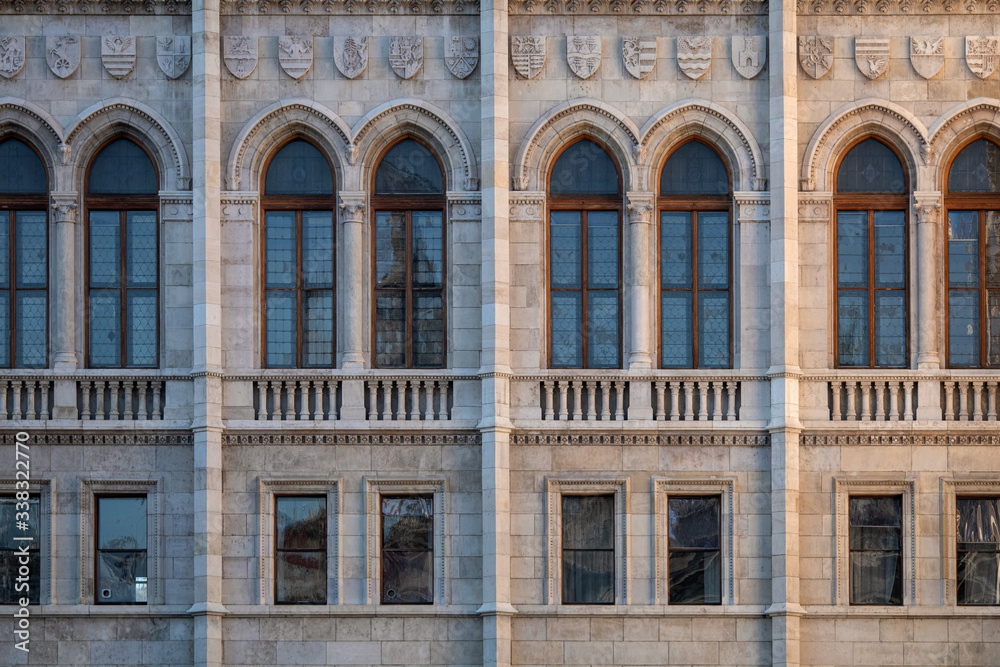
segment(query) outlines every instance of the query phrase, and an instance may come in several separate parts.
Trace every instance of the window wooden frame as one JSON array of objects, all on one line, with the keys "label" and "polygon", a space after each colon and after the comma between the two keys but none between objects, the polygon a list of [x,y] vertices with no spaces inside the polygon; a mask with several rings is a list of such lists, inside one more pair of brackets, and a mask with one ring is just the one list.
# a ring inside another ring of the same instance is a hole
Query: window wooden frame
[{"label": "window wooden frame", "polygon": [[[372,367],[396,369],[433,368],[446,368],[448,363],[448,239],[447,174],[436,151],[416,136],[405,136],[386,147],[376,162],[371,174],[371,199],[370,240],[371,264],[370,271],[372,294],[370,306]],[[377,300],[380,292],[398,292],[401,288],[377,288],[376,259],[376,226],[377,214],[386,212],[403,212],[405,216],[405,252],[404,307],[404,346],[405,362],[403,366],[379,366],[377,362]],[[375,186],[377,175],[383,159],[397,145],[408,140],[420,144],[435,158],[442,175],[442,192],[430,194],[378,194]],[[416,211],[429,211],[440,212],[442,223],[442,277],[440,290],[428,288],[413,288],[412,213]],[[414,364],[413,313],[414,292],[424,294],[440,294],[442,301],[442,350],[443,364],[439,366],[418,366]]]},{"label": "window wooden frame", "polygon": [[412,552],[422,551],[430,554],[432,567],[430,574],[430,601],[418,603],[413,602],[407,603],[393,602],[386,599],[384,593],[380,587],[379,596],[379,605],[391,605],[414,604],[429,605],[434,603],[434,581],[433,570],[435,537],[433,531],[434,518],[432,514],[432,538],[429,547],[425,549],[409,549],[387,548],[385,544],[385,535],[382,530],[385,515],[383,505],[384,500],[413,498],[418,499],[429,500],[433,508],[434,500],[433,494],[422,493],[418,494],[402,494],[384,493],[379,495],[379,506],[378,510],[379,518],[379,582],[385,582],[385,558],[387,553],[407,551]]},{"label": "window wooden frame", "polygon": [[[728,295],[729,329],[729,364],[723,368],[734,368],[734,282],[733,177],[729,164],[715,148],[707,143],[693,139],[678,144],[665,156],[657,173],[657,189],[655,230],[656,246],[656,275],[658,299],[655,306],[657,321],[657,334],[654,346],[658,367],[666,369],[679,369],[683,367],[664,366],[662,355],[662,298],[665,292],[689,292],[692,296],[691,330],[692,342],[692,369],[699,369],[698,312],[698,295],[700,291],[721,293],[721,289],[699,289],[698,284],[698,241],[697,236],[698,224],[697,215],[702,212],[723,212],[727,213],[728,251],[728,285],[725,291]],[[667,163],[675,152],[684,145],[696,141],[704,145],[714,152],[726,170],[729,192],[724,195],[663,195],[660,186],[660,180]],[[661,216],[665,212],[691,212],[691,232],[692,288],[663,288],[661,275],[662,265]]]},{"label": "window wooden frame", "polygon": [[942,512],[941,557],[942,574],[944,586],[944,604],[968,610],[974,608],[996,609],[995,605],[959,605],[957,597],[957,566],[958,558],[957,531],[958,523],[957,500],[961,498],[979,499],[1000,497],[1000,473],[966,473],[947,477],[941,478],[941,508]]},{"label": "window wooden frame", "polygon": [[[952,193],[947,189],[954,160],[970,145],[979,140],[986,140],[998,144],[987,136],[977,136],[964,144],[954,153],[944,169],[942,181],[944,186],[944,214],[942,219],[944,304],[945,319],[944,334],[944,346],[946,366],[950,368],[975,369],[996,369],[1000,366],[988,366],[986,324],[987,314],[986,257],[986,211],[1000,211],[1000,193]],[[977,211],[979,219],[978,257],[979,263],[979,286],[974,288],[958,287],[964,291],[975,291],[979,296],[979,364],[972,366],[959,366],[951,363],[950,331],[950,293],[953,288],[950,285],[950,247],[948,235],[950,220],[950,213],[954,211]]]},{"label": "window wooden frame", "polygon": [[[147,606],[151,604],[150,595],[153,589],[152,583],[150,555],[149,530],[149,499],[146,494],[136,493],[119,494],[99,493],[93,498],[94,532],[93,530],[94,546],[93,578],[95,598],[94,603],[100,605],[113,604],[131,606]],[[147,539],[145,549],[101,549],[99,545],[100,525],[100,508],[101,500],[108,499],[140,499],[145,500],[147,505],[146,525]],[[117,601],[107,602],[101,600],[100,593],[97,589],[99,578],[100,558],[101,552],[125,552],[144,553],[146,557],[147,601],[123,602]]]},{"label": "window wooden frame", "polygon": [[[160,184],[160,177],[156,162],[143,144],[127,136],[115,136],[103,143],[93,154],[85,172],[84,193],[83,237],[84,353],[85,367],[92,368],[90,357],[90,213],[100,211],[111,211],[119,213],[119,268],[120,284],[118,288],[120,296],[119,315],[120,344],[119,345],[119,366],[100,366],[95,368],[159,368],[162,350],[161,331],[162,326],[161,297],[162,258],[161,253],[159,197],[158,193],[124,194],[90,194],[90,178],[93,164],[103,151],[118,140],[125,139],[136,145],[146,154],[154,171],[156,182]],[[126,294],[129,289],[151,289],[147,288],[128,288],[126,275],[127,249],[127,213],[132,212],[150,212],[154,213],[156,220],[156,284],[155,288],[157,321],[156,334],[156,361],[153,365],[127,366],[127,308]]]},{"label": "window wooden frame", "polygon": [[[261,173],[260,183],[261,191],[260,248],[261,286],[259,295],[260,319],[261,368],[335,368],[337,364],[337,291],[338,287],[337,260],[338,245],[337,232],[337,192],[336,173],[328,155],[302,136],[295,136],[274,149]],[[327,288],[304,288],[302,265],[302,213],[308,211],[331,212],[332,237],[333,241],[332,259],[333,284],[331,289],[332,300],[331,366],[305,366],[303,358],[303,317],[304,295],[311,291],[319,291]],[[330,195],[268,194],[264,189],[268,170],[273,160],[284,147],[296,141],[304,141],[317,150],[327,162],[332,178]],[[272,212],[295,212],[296,249],[295,256],[295,288],[268,288],[266,282],[267,246],[267,213]],[[296,328],[294,360],[293,366],[268,366],[267,354],[266,295],[268,291],[294,291],[296,296]]]},{"label": "window wooden frame", "polygon": [[[578,137],[563,146],[551,161],[546,178],[546,210],[544,218],[545,230],[544,234],[546,309],[547,348],[546,363],[548,368],[588,368],[588,292],[613,291],[606,288],[589,290],[588,282],[587,213],[592,212],[613,212],[617,214],[618,276],[617,362],[613,368],[620,369],[622,365],[624,292],[623,275],[623,220],[622,169],[614,159],[613,154],[604,143],[590,136]],[[589,141],[602,149],[614,165],[618,176],[618,194],[551,194],[551,181],[552,173],[562,153],[580,141]],[[555,211],[575,211],[581,213],[581,288],[552,288],[551,236],[551,213]],[[579,292],[581,296],[581,365],[577,367],[554,367],[552,361],[552,295],[554,291]]]},{"label": "window wooden frame", "polygon": [[[280,554],[287,553],[303,553],[308,554],[321,553],[325,556],[324,563],[329,557],[329,514],[328,497],[322,494],[318,495],[310,494],[305,495],[297,494],[273,494],[274,510],[272,514],[273,528],[271,535],[274,539],[274,572],[273,583],[274,589],[273,596],[274,604],[291,606],[298,605],[322,605],[328,603],[329,571],[329,564],[327,564],[326,578],[322,593],[323,601],[318,603],[295,601],[282,601],[278,599],[278,585],[277,566]],[[281,499],[322,499],[324,506],[324,545],[322,549],[306,549],[280,548],[277,541],[278,531],[277,525],[278,515],[277,507]]]},{"label": "window wooden frame", "polygon": [[[873,139],[887,147],[896,157],[902,168],[904,179],[903,194],[870,193],[840,193],[835,190],[833,196],[831,235],[832,260],[831,265],[833,296],[831,306],[833,321],[833,368],[855,369],[872,368],[907,368],[910,362],[911,350],[911,302],[912,294],[910,288],[910,194],[909,175],[904,162],[894,147],[876,137],[866,136],[854,142],[842,152],[833,171],[835,189],[842,162],[854,147],[866,140]],[[903,215],[903,237],[904,313],[904,360],[902,366],[875,366],[875,293],[879,291],[894,291],[901,288],[875,288],[875,275],[874,215],[875,211],[901,211]],[[867,288],[840,288],[838,268],[839,259],[838,236],[839,214],[843,211],[867,211],[868,229],[867,243],[868,259]],[[868,296],[868,364],[864,366],[841,365],[839,351],[839,296],[841,289],[848,291],[865,292]]]}]

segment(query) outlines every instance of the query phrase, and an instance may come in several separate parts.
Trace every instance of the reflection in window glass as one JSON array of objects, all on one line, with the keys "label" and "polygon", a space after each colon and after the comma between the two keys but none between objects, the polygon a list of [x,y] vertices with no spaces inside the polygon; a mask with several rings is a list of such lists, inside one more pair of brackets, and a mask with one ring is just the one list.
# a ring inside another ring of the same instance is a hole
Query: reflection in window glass
[{"label": "reflection in window glass", "polygon": [[297,603],[304,604],[325,604],[327,600],[327,517],[325,497],[275,497],[275,602],[279,604]]},{"label": "reflection in window glass", "polygon": [[721,504],[719,496],[698,496],[694,497],[668,497],[668,594],[669,604],[721,604]]},{"label": "reflection in window glass", "polygon": [[839,193],[905,193],[905,182],[903,168],[898,158],[886,145],[875,139],[866,139],[850,149],[839,166],[837,177],[837,189]]},{"label": "reflection in window glass", "polygon": [[108,146],[95,158],[90,169],[88,179],[88,190],[90,194],[150,194],[155,195],[158,191],[156,175],[153,165],[146,153],[136,144],[126,139],[119,139]]},{"label": "reflection in window glass", "polygon": [[47,319],[47,216],[44,210],[0,210],[0,367],[43,368],[47,365],[48,324]]},{"label": "reflection in window glass", "polygon": [[47,177],[45,168],[38,156],[27,144],[15,139],[10,139],[0,143],[0,194],[45,194],[47,190]]},{"label": "reflection in window glass", "polygon": [[323,155],[311,144],[302,140],[295,140],[285,145],[270,161],[265,178],[264,195],[333,195],[333,179],[329,164]]},{"label": "reflection in window glass", "polygon": [[440,194],[444,192],[444,181],[440,166],[429,150],[415,140],[404,140],[388,151],[380,163],[376,173],[375,190],[376,194]]},{"label": "reflection in window glass", "polygon": [[561,153],[552,170],[550,180],[550,193],[555,195],[564,194],[615,194],[619,192],[617,168],[605,151],[595,143],[587,140],[581,140],[571,145]]},{"label": "reflection in window glass", "polygon": [[[40,545],[40,522],[39,499],[38,495],[30,495],[27,501],[19,501],[13,496],[0,496],[0,604],[19,604],[20,598],[27,598],[32,605],[39,605],[41,584],[40,577],[41,568]],[[27,582],[19,573],[20,566],[19,557],[22,547],[27,547],[29,555]],[[17,529],[18,513],[27,512],[27,530]],[[30,542],[14,538],[31,538]],[[22,587],[27,584],[27,591]]]},{"label": "reflection in window glass", "polygon": [[883,497],[850,497],[849,502],[850,597],[851,605],[901,605],[903,600],[902,575],[902,496],[897,496]]},{"label": "reflection in window glass", "polygon": [[1000,193],[1000,148],[992,142],[985,139],[978,139],[964,148],[953,161],[949,172],[948,185],[948,191],[952,193]]},{"label": "reflection in window glass", "polygon": [[709,147],[698,141],[690,141],[676,149],[670,156],[661,172],[660,189],[662,195],[701,194],[727,195],[729,191],[729,178],[725,167],[718,155]]},{"label": "reflection in window glass", "polygon": [[948,273],[948,362],[951,367],[1000,368],[1000,211],[984,210],[948,210],[948,236],[946,245]]},{"label": "reflection in window glass", "polygon": [[590,496],[573,496],[563,495],[562,500],[562,602],[566,604],[614,604],[615,600],[615,523],[613,495]]},{"label": "reflection in window glass", "polygon": [[147,497],[97,497],[97,517],[96,554],[97,566],[96,595],[98,603],[129,604],[146,604],[148,591],[147,568]]},{"label": "reflection in window glass", "polygon": [[383,496],[381,500],[381,603],[386,604],[432,604],[434,600],[433,589],[433,560],[434,526],[433,495],[421,496]]},{"label": "reflection in window glass", "polygon": [[957,602],[961,605],[1000,605],[1000,498],[956,498],[957,524]]}]

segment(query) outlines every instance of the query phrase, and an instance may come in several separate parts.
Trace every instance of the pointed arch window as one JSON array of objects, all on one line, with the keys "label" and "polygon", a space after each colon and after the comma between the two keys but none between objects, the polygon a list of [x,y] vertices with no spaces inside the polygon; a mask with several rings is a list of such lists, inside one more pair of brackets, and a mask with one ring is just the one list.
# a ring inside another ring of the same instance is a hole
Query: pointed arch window
[{"label": "pointed arch window", "polygon": [[159,264],[158,177],[152,161],[144,149],[129,139],[120,138],[107,144],[92,162],[87,172],[86,203],[86,267],[87,365],[94,368],[156,368],[159,361]]},{"label": "pointed arch window", "polygon": [[621,212],[620,178],[618,168],[604,149],[592,141],[584,139],[565,147],[550,172],[548,198],[549,218],[548,233],[549,255],[549,365],[553,368],[619,368],[621,364]]},{"label": "pointed arch window", "polygon": [[284,145],[271,159],[265,171],[262,205],[264,222],[262,249],[264,270],[262,346],[265,367],[273,368],[331,368],[336,362],[335,231],[334,209],[336,204],[333,171],[329,161],[314,145],[302,139],[295,139]]},{"label": "pointed arch window", "polygon": [[47,219],[47,175],[42,160],[33,148],[18,139],[11,138],[0,142],[0,368],[43,368],[47,366],[48,313]]},{"label": "pointed arch window", "polygon": [[660,346],[660,363],[663,368],[728,368],[732,366],[732,266],[731,181],[727,168],[715,151],[701,141],[690,141],[676,148],[668,157],[661,172],[659,200]]},{"label": "pointed arch window", "polygon": [[390,148],[381,159],[376,170],[372,206],[374,217],[373,251],[374,317],[373,338],[374,366],[380,368],[442,368],[446,365],[445,248],[445,183],[440,163],[429,149],[415,139],[405,139]]},{"label": "pointed arch window", "polygon": [[946,298],[947,308],[947,364],[951,367],[982,368],[1000,368],[1000,147],[990,139],[979,138],[966,145],[953,160],[949,168],[945,198],[947,213],[947,237],[945,243]]},{"label": "pointed arch window", "polygon": [[838,165],[835,198],[836,215],[835,252],[837,366],[842,367],[905,367],[907,362],[908,336],[907,287],[908,283],[907,200],[908,186],[901,160],[887,145],[876,139],[866,138],[850,148]]}]

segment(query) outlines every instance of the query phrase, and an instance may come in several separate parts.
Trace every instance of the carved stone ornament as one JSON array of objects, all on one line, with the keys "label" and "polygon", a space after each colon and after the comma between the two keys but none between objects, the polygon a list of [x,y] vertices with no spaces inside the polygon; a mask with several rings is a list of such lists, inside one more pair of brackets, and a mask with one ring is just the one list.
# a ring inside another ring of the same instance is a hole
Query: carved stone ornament
[{"label": "carved stone ornament", "polygon": [[191,61],[191,36],[174,35],[172,36],[157,36],[157,64],[168,78],[175,79],[183,75],[190,65]]},{"label": "carved stone ornament", "polygon": [[527,79],[532,79],[540,73],[544,66],[546,54],[546,38],[535,36],[517,36],[511,38],[511,57],[516,73]]},{"label": "carved stone ornament", "polygon": [[888,67],[890,56],[890,40],[886,38],[855,38],[855,61],[860,71],[869,79],[875,79],[882,75]]},{"label": "carved stone ornament", "polygon": [[360,76],[366,69],[368,62],[368,36],[334,37],[334,61],[341,74],[349,79],[354,79]]},{"label": "carved stone ornament", "polygon": [[79,66],[81,57],[81,39],[76,36],[46,36],[46,61],[51,71],[57,76],[64,79],[73,74]]},{"label": "carved stone ornament", "polygon": [[4,35],[0,35],[0,75],[8,79],[14,77],[22,70],[25,60],[25,38],[22,36]]},{"label": "carved stone ornament", "polygon": [[751,79],[760,73],[766,61],[766,36],[734,36],[731,43],[732,47],[732,62],[738,73],[744,78]]},{"label": "carved stone ornament", "polygon": [[255,70],[258,60],[258,41],[256,36],[225,36],[223,46],[224,62],[227,68],[233,76],[239,79],[245,79]]},{"label": "carved stone ornament", "polygon": [[479,38],[474,36],[453,36],[447,43],[446,50],[445,63],[451,73],[459,79],[466,79],[475,69],[479,60]]},{"label": "carved stone ornament", "polygon": [[636,79],[642,79],[654,69],[657,55],[657,42],[655,36],[636,37],[622,37],[622,52],[623,62],[627,71]]},{"label": "carved stone ornament", "polygon": [[971,71],[980,78],[985,78],[991,75],[997,68],[1000,51],[1000,38],[991,36],[966,36],[966,61]]},{"label": "carved stone ornament", "polygon": [[410,79],[418,72],[421,67],[423,59],[423,38],[418,36],[412,37],[393,37],[390,42],[389,55],[389,61],[392,69],[398,76],[404,79]]},{"label": "carved stone ornament", "polygon": [[567,39],[567,61],[572,72],[577,76],[583,79],[589,78],[599,69],[601,62],[601,36],[591,36],[569,35]]},{"label": "carved stone ornament", "polygon": [[925,79],[929,79],[935,76],[941,69],[945,61],[944,48],[944,37],[910,36],[910,56],[911,64],[916,72]]},{"label": "carved stone ornament", "polygon": [[832,67],[833,61],[834,37],[811,36],[800,36],[798,41],[799,51],[799,62],[804,71],[812,78],[818,79],[825,75]]},{"label": "carved stone ornament", "polygon": [[542,2],[535,0],[512,0],[507,4],[511,15],[532,15],[547,16],[551,15],[610,16],[618,18],[625,16],[627,12],[632,15],[662,16],[667,15],[689,16],[696,15],[702,16],[711,15],[731,16],[752,15],[767,15],[767,0],[745,0],[735,3],[730,0],[652,0],[631,0],[627,4],[621,0],[589,0],[585,3],[578,0],[546,0]]},{"label": "carved stone ornament", "polygon": [[136,39],[130,36],[104,36],[101,40],[101,57],[103,65],[110,75],[118,79],[124,78],[134,69],[136,58]]},{"label": "carved stone ornament", "polygon": [[677,56],[678,64],[683,73],[690,78],[696,80],[704,76],[708,71],[711,64],[712,48],[712,38],[707,36],[686,36],[677,38]]},{"label": "carved stone ornament", "polygon": [[21,15],[55,15],[128,16],[145,15],[169,15],[191,17],[191,0],[144,0],[140,3],[135,0],[101,0],[97,2],[90,0],[34,0],[30,2],[17,1],[13,2],[0,2],[0,15],[6,14]]},{"label": "carved stone ornament", "polygon": [[299,79],[305,75],[311,67],[313,62],[313,38],[302,36],[283,36],[278,38],[278,53],[279,63],[284,71],[294,79]]}]

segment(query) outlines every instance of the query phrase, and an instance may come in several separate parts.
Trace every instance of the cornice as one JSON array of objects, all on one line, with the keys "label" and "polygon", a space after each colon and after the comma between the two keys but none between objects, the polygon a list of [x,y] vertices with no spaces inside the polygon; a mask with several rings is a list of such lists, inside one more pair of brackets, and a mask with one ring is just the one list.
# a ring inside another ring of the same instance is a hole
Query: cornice
[{"label": "cornice", "polygon": [[902,15],[906,16],[937,15],[995,15],[1000,13],[1000,4],[995,0],[822,0],[798,0],[796,7],[799,15],[830,15],[835,16],[858,15]]},{"label": "cornice", "polygon": [[768,10],[767,0],[508,0],[509,13],[517,15],[550,15],[569,14],[592,15],[693,15],[766,15]]},{"label": "cornice", "polygon": [[512,443],[518,445],[540,445],[544,446],[561,445],[623,445],[627,446],[638,445],[665,446],[743,446],[760,447],[769,446],[771,437],[767,434],[731,434],[721,435],[677,434],[673,435],[659,434],[608,434],[517,434],[512,436]]},{"label": "cornice", "polygon": [[479,0],[222,0],[220,10],[222,15],[322,15],[326,14],[343,15],[474,15],[479,13]]},{"label": "cornice", "polygon": [[227,433],[222,436],[222,444],[230,446],[295,445],[410,445],[481,445],[480,435],[474,432],[464,433],[404,434],[373,434],[363,433],[349,434],[273,434]]},{"label": "cornice", "polygon": [[106,16],[111,15],[190,15],[192,10],[191,0],[0,0],[0,14],[37,14]]},{"label": "cornice", "polygon": [[994,446],[1000,446],[1000,435],[911,434],[874,434],[830,435],[801,435],[801,444],[807,446]]}]

